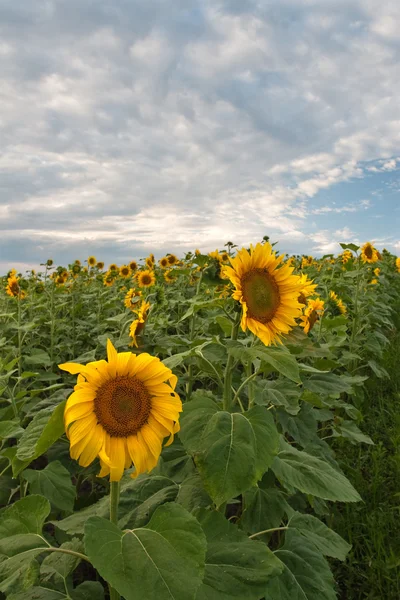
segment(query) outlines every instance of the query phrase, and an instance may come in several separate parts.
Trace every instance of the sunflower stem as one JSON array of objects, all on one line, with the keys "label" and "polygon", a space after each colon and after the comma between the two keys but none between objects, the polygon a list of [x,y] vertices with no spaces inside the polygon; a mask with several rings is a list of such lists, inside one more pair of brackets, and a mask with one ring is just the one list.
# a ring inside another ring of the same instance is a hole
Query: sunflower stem
[{"label": "sunflower stem", "polygon": [[[120,481],[112,481],[110,484],[110,522],[117,526],[118,523],[118,508],[120,492]],[[109,583],[109,590],[110,600],[120,600],[120,595]]]},{"label": "sunflower stem", "polygon": [[[234,361],[234,356],[229,353],[225,370],[224,388],[223,407],[224,411],[230,411],[232,407],[232,376]],[[232,325],[231,336],[231,340],[236,340],[238,336],[239,328],[241,317],[241,313],[238,311],[235,322]]]},{"label": "sunflower stem", "polygon": [[[187,391],[187,400],[191,400],[190,399],[192,393],[193,383],[193,365],[192,362],[189,366],[188,374]],[[192,313],[191,319],[189,337],[190,341],[192,342],[194,337],[195,329],[195,312]],[[199,278],[197,283],[195,297],[197,297],[200,291],[201,284],[202,280],[203,272],[201,269]]]}]

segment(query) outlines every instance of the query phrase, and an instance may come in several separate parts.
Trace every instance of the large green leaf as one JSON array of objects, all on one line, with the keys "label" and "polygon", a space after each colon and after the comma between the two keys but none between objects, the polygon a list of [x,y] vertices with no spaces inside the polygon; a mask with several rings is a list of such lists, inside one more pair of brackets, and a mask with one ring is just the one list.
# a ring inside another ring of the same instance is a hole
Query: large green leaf
[{"label": "large green leaf", "polygon": [[[140,527],[148,522],[156,508],[162,504],[175,498],[179,489],[178,485],[166,477],[141,475],[138,479],[133,480],[127,475],[122,481],[118,514],[120,519],[119,524],[120,528],[128,527]],[[93,516],[107,518],[109,514],[109,496],[105,496],[97,502],[59,521],[53,521],[54,525],[69,535],[82,535],[86,521]]]},{"label": "large green leaf", "polygon": [[19,421],[2,421],[0,424],[0,440],[3,439],[14,438],[19,437],[23,434],[24,430],[20,426]]},{"label": "large green leaf", "polygon": [[42,470],[38,470],[28,469],[23,472],[23,477],[29,482],[31,494],[40,494],[47,498],[54,506],[62,510],[73,511],[76,494],[75,486],[72,484],[70,475],[67,469],[58,461],[53,461]]},{"label": "large green leaf", "polygon": [[8,600],[104,600],[104,589],[100,582],[90,581],[85,581],[68,594],[68,595],[64,592],[41,586],[35,586],[22,592],[8,596]]},{"label": "large green leaf", "polygon": [[206,539],[199,523],[188,511],[176,504],[170,503],[159,507],[146,527],[122,531],[108,520],[98,517],[93,517],[88,520],[85,527],[85,547],[90,560],[103,578],[107,581],[127,600],[141,600],[145,598],[157,598],[157,600],[187,600],[194,599],[203,577],[206,546]]},{"label": "large green leaf", "polygon": [[275,552],[275,556],[281,560],[284,566],[283,572],[268,583],[265,589],[265,600],[336,600],[333,577],[328,564],[322,555],[310,541],[301,536],[287,532],[284,546]]},{"label": "large green leaf", "polygon": [[195,513],[201,524],[208,542],[206,560],[206,566],[204,579],[195,600],[231,600],[235,598],[239,600],[258,600],[262,597],[265,586],[269,580],[281,572],[282,566],[279,561],[264,543],[251,540],[240,530],[234,525],[225,519],[221,513],[201,509]]},{"label": "large green leaf", "polygon": [[21,472],[31,461],[45,453],[48,449],[64,432],[64,425],[63,416],[66,401],[62,401],[54,410],[53,407],[45,408],[37,413],[26,429],[19,442],[16,457],[17,461],[13,463],[13,475],[15,476]]},{"label": "large green leaf", "polygon": [[349,502],[355,502],[361,500],[360,496],[343,474],[333,468],[329,463],[297,449],[283,442],[281,446],[281,450],[275,458],[272,464],[271,468],[277,478],[283,485],[287,485],[289,489],[294,487],[305,493],[310,494],[327,500]]},{"label": "large green leaf", "polygon": [[285,512],[285,499],[283,493],[276,489],[263,489],[259,487],[253,487],[244,494],[244,505],[245,509],[241,517],[240,522],[243,529],[251,534],[278,527],[281,523]]},{"label": "large green leaf", "polygon": [[184,411],[182,416],[180,437],[186,449],[193,457],[204,482],[205,488],[217,505],[221,504],[255,485],[272,463],[278,448],[278,434],[272,417],[264,407],[258,406],[243,414],[221,411],[215,402],[207,396],[202,397],[198,395],[196,399],[184,405]]},{"label": "large green leaf", "polygon": [[271,348],[267,348],[262,346],[256,346],[248,349],[239,342],[230,341],[228,347],[228,353],[240,360],[250,360],[259,359],[264,365],[268,365],[270,369],[278,372],[296,383],[301,383],[299,368],[295,357],[290,354],[287,350]]},{"label": "large green leaf", "polygon": [[[75,555],[61,552],[53,552],[46,556],[41,565],[41,575],[44,581],[46,581],[57,575],[63,579],[66,579],[68,575],[74,571],[81,559]],[[83,546],[82,541],[77,538],[74,538],[70,541],[64,542],[60,547],[60,549],[69,550],[81,553],[83,552]]]},{"label": "large green leaf", "polygon": [[303,536],[313,543],[322,554],[344,561],[351,547],[343,538],[327,526],[317,518],[311,515],[295,512],[289,522],[289,527],[295,529]]},{"label": "large green leaf", "polygon": [[40,496],[32,495],[18,501],[1,513],[0,518],[0,591],[5,593],[12,592],[19,592],[27,589],[37,582],[39,571],[39,565],[35,558],[48,544],[41,534],[43,525],[50,511],[50,504],[46,499]]}]

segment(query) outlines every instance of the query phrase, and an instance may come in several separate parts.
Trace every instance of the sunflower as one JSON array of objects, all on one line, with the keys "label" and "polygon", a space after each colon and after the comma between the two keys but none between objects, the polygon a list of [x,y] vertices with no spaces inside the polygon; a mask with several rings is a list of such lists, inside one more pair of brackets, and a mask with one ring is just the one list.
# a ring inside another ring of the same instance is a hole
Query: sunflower
[{"label": "sunflower", "polygon": [[216,249],[215,251],[211,252],[207,255],[210,255],[208,256],[218,261],[219,262],[221,262],[221,256],[218,250]]},{"label": "sunflower", "polygon": [[324,301],[318,298],[315,300],[309,299],[304,313],[301,317],[300,325],[304,328],[304,333],[308,334],[317,321],[324,310]]},{"label": "sunflower", "polygon": [[145,260],[146,265],[150,270],[153,269],[155,261],[155,258],[153,254],[150,254]]},{"label": "sunflower", "polygon": [[118,266],[114,263],[113,263],[109,265],[109,269],[107,270],[112,271],[118,271]]},{"label": "sunflower", "polygon": [[300,316],[301,306],[297,300],[302,287],[299,276],[292,275],[293,269],[282,262],[283,256],[277,256],[268,242],[263,244],[259,243],[254,247],[250,245],[250,253],[246,248],[242,248],[234,258],[230,258],[231,267],[227,266],[223,267],[224,274],[236,287],[232,297],[241,303],[243,310],[241,325],[243,332],[248,328],[267,345],[281,343],[282,334],[287,334],[296,324],[296,318]]},{"label": "sunflower", "polygon": [[136,271],[138,266],[136,261],[132,261],[129,263],[129,267],[132,272]]},{"label": "sunflower", "polygon": [[182,410],[182,404],[178,396],[174,391],[178,378],[157,358],[144,353],[137,356],[129,352],[118,353],[109,339],[107,345],[108,362],[101,360],[82,365],[75,363],[67,363],[59,365],[61,369],[73,374],[78,374],[78,379],[73,392],[67,400],[64,415],[66,434],[70,441],[70,455],[84,467],[90,465],[98,455],[100,459],[101,470],[99,476],[110,475],[110,481],[120,481],[125,468],[129,468],[133,463],[135,470],[132,477],[152,470],[157,464],[162,448],[163,439],[170,435],[167,445],[172,443],[174,435],[179,429],[179,414]]},{"label": "sunflower", "polygon": [[220,256],[220,260],[225,263],[229,261],[229,254],[226,252],[222,252]]},{"label": "sunflower", "polygon": [[140,335],[143,331],[147,318],[147,313],[150,307],[150,303],[146,302],[147,301],[143,301],[138,311],[133,311],[138,313],[138,318],[132,322],[130,327],[129,334],[132,339],[131,345],[137,347],[138,347],[136,336]]},{"label": "sunflower", "polygon": [[378,277],[380,275],[380,271],[381,271],[379,267],[378,267],[374,269],[373,272],[376,277]]},{"label": "sunflower", "polygon": [[318,285],[313,283],[313,280],[309,279],[307,275],[304,273],[300,275],[300,281],[302,288],[298,300],[300,303],[305,305],[307,302],[306,298],[311,295],[315,294],[315,291]]},{"label": "sunflower", "polygon": [[11,297],[19,297],[21,294],[21,289],[19,283],[19,279],[14,276],[16,275],[12,275],[7,279],[6,294],[10,296]]},{"label": "sunflower", "polygon": [[88,261],[88,265],[92,267],[94,267],[96,265],[97,261],[95,257],[94,256],[90,256],[87,260]]},{"label": "sunflower", "polygon": [[64,285],[65,281],[63,277],[60,275],[56,277],[56,284],[59,285]]},{"label": "sunflower", "polygon": [[119,272],[120,276],[126,278],[130,276],[131,272],[129,266],[125,265],[122,265],[119,270]]},{"label": "sunflower", "polygon": [[162,258],[159,261],[160,267],[163,269],[167,268],[169,265],[168,257],[167,256]]},{"label": "sunflower", "polygon": [[164,280],[169,284],[174,282],[176,278],[173,276],[170,270],[164,272]]},{"label": "sunflower", "polygon": [[345,264],[354,257],[351,251],[347,249],[340,255],[343,264]]},{"label": "sunflower", "polygon": [[67,270],[63,270],[60,274],[60,278],[61,276],[64,280],[65,282],[68,278],[68,272]]},{"label": "sunflower", "polygon": [[378,279],[374,278],[370,281],[371,286],[372,285],[374,285],[378,284]]},{"label": "sunflower", "polygon": [[97,262],[96,266],[98,270],[103,270],[104,268],[104,262],[100,261],[98,262]]},{"label": "sunflower", "polygon": [[343,302],[337,295],[334,291],[330,291],[329,296],[329,297],[333,302],[336,306],[341,314],[346,314],[347,310],[347,309]]},{"label": "sunflower", "polygon": [[152,270],[143,270],[138,273],[137,276],[138,285],[141,287],[150,287],[155,284],[156,280],[154,273]]},{"label": "sunflower", "polygon": [[52,259],[48,259],[46,262],[46,266],[51,267],[53,265],[53,261]]},{"label": "sunflower", "polygon": [[400,272],[400,256],[398,259],[397,257],[395,262],[397,270]]},{"label": "sunflower", "polygon": [[168,263],[171,267],[172,266],[178,263],[178,259],[176,255],[172,254],[168,254],[167,257]]},{"label": "sunflower", "polygon": [[[124,306],[132,310],[136,305],[138,301],[138,299],[141,295],[142,294],[140,290],[136,290],[133,288],[126,293],[124,300]],[[134,299],[136,299],[136,302],[133,302]]]},{"label": "sunflower", "polygon": [[104,277],[103,281],[105,286],[110,287],[112,286],[115,280],[113,275],[109,270],[104,276]]},{"label": "sunflower", "polygon": [[362,247],[361,252],[361,257],[364,263],[374,263],[378,261],[378,255],[376,250],[372,245],[370,242],[366,242]]},{"label": "sunflower", "polygon": [[77,258],[74,262],[74,264],[79,266],[81,265],[81,261],[78,259]]}]

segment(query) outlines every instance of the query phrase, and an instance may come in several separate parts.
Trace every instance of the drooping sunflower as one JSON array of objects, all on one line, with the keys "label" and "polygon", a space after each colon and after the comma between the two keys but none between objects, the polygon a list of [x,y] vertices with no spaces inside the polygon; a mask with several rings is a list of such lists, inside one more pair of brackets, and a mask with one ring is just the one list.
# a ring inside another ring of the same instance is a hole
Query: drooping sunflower
[{"label": "drooping sunflower", "polygon": [[167,256],[162,258],[159,261],[160,267],[163,269],[167,268],[169,265],[168,258]]},{"label": "drooping sunflower", "polygon": [[13,275],[12,275],[7,279],[6,294],[12,297],[18,297],[20,293],[20,287],[18,281],[18,279]]},{"label": "drooping sunflower", "polygon": [[79,266],[81,265],[81,261],[78,259],[77,258],[74,262],[74,264]]},{"label": "drooping sunflower", "polygon": [[320,317],[324,310],[324,301],[318,298],[314,300],[312,299],[308,300],[307,305],[301,318],[300,326],[304,328],[305,335],[306,333],[307,335]]},{"label": "drooping sunflower", "polygon": [[122,265],[119,270],[119,273],[121,277],[126,278],[130,276],[131,275],[131,271],[128,265]]},{"label": "drooping sunflower", "polygon": [[94,267],[96,265],[97,261],[95,257],[93,256],[89,256],[88,259],[88,265],[92,267]]},{"label": "drooping sunflower", "polygon": [[143,300],[141,305],[137,312],[138,317],[132,323],[130,327],[129,334],[132,339],[131,345],[137,347],[138,347],[137,339],[135,338],[142,333],[147,319],[147,314],[150,307],[150,303]]},{"label": "drooping sunflower", "polygon": [[109,270],[104,276],[103,282],[105,286],[110,287],[113,285],[115,280],[113,275]]},{"label": "drooping sunflower", "polygon": [[293,268],[283,263],[283,256],[276,256],[270,244],[267,242],[263,244],[258,243],[255,247],[250,246],[250,253],[246,248],[242,248],[234,258],[230,258],[231,267],[227,266],[223,267],[224,274],[236,287],[232,297],[241,303],[243,311],[241,322],[242,331],[246,331],[247,327],[267,345],[281,343],[281,337],[289,332],[296,324],[296,318],[300,317],[301,307],[298,299],[301,289],[300,277],[292,274]]},{"label": "drooping sunflower", "polygon": [[343,302],[337,295],[334,291],[330,291],[329,296],[329,297],[333,302],[334,303],[341,314],[346,314],[347,310],[347,309]]},{"label": "drooping sunflower", "polygon": [[109,339],[107,345],[108,362],[101,360],[82,365],[75,363],[66,363],[58,366],[71,374],[78,374],[78,379],[73,392],[67,401],[64,414],[66,433],[70,441],[70,455],[84,467],[90,465],[98,455],[101,467],[100,476],[110,475],[110,481],[119,481],[125,469],[133,464],[135,468],[132,478],[152,470],[157,464],[162,448],[163,438],[170,436],[166,445],[172,443],[174,435],[179,429],[179,415],[182,410],[182,404],[178,396],[174,391],[177,381],[176,376],[157,358],[145,353],[136,356],[130,352],[117,353]]},{"label": "drooping sunflower", "polygon": [[307,300],[308,296],[315,294],[315,291],[317,287],[317,284],[314,284],[312,280],[308,278],[307,274],[303,273],[300,276],[300,282],[302,286],[300,294],[298,299],[301,304],[307,304]]},{"label": "drooping sunflower", "polygon": [[48,259],[46,262],[46,266],[51,267],[53,265],[53,261],[52,259]]},{"label": "drooping sunflower", "polygon": [[366,242],[362,247],[361,252],[361,257],[364,263],[374,263],[378,261],[378,256],[377,251],[370,242]]},{"label": "drooping sunflower", "polygon": [[155,284],[156,280],[154,273],[152,270],[142,270],[144,271],[140,271],[137,275],[137,281],[139,286],[142,287],[150,287]]},{"label": "drooping sunflower", "polygon": [[155,258],[153,254],[151,254],[145,259],[145,263],[148,269],[153,269],[155,261]]},{"label": "drooping sunflower", "polygon": [[129,267],[132,272],[136,271],[138,266],[136,261],[132,261],[129,263]]},{"label": "drooping sunflower", "polygon": [[168,263],[171,267],[179,262],[177,256],[173,254],[169,254],[167,255]]},{"label": "drooping sunflower", "polygon": [[96,265],[97,269],[99,270],[103,270],[104,268],[104,262],[102,261],[98,261]]},{"label": "drooping sunflower", "polygon": [[124,306],[132,310],[136,307],[139,300],[142,294],[140,290],[137,290],[133,288],[126,293],[124,300]]},{"label": "drooping sunflower", "polygon": [[176,279],[177,278],[173,276],[170,270],[168,270],[164,272],[163,277],[164,275],[164,280],[169,284],[174,282]]}]

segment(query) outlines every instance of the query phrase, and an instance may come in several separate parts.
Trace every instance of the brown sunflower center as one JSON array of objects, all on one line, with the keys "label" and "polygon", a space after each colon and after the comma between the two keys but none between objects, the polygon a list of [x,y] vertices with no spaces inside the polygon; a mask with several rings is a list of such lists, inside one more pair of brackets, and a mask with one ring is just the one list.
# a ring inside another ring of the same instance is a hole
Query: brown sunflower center
[{"label": "brown sunflower center", "polygon": [[151,400],[150,395],[143,383],[134,377],[123,377],[121,376],[107,382],[98,389],[94,403],[95,406],[94,411],[99,422],[110,435],[116,437],[126,437],[134,434],[141,429],[146,422],[150,413],[151,405]]},{"label": "brown sunflower center", "polygon": [[141,278],[142,285],[148,285],[150,284],[152,280],[150,275],[146,274],[143,274]]},{"label": "brown sunflower center", "polygon": [[121,271],[122,275],[127,276],[129,274],[129,270],[128,268],[125,268],[121,269]]},{"label": "brown sunflower center", "polygon": [[10,283],[10,289],[13,295],[16,296],[19,294],[19,285],[16,280]]},{"label": "brown sunflower center", "polygon": [[242,277],[241,282],[243,292],[243,296],[248,308],[248,316],[263,323],[270,321],[274,316],[280,304],[280,298],[279,289],[275,279],[271,276],[267,270],[259,268],[248,272]]},{"label": "brown sunflower center", "polygon": [[372,247],[369,245],[365,247],[364,252],[365,256],[369,259],[371,259],[373,255]]}]

